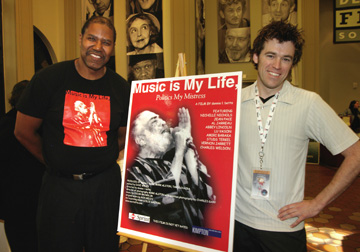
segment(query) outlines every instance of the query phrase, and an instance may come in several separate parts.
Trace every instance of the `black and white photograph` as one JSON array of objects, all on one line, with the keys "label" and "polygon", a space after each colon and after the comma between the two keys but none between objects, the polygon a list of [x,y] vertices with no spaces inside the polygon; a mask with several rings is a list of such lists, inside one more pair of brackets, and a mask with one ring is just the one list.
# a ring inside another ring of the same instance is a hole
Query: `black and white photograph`
[{"label": "black and white photograph", "polygon": [[294,25],[298,24],[297,23],[297,0],[263,0],[262,17],[262,26],[264,26],[272,22],[273,21],[286,21]]},{"label": "black and white photograph", "polygon": [[218,41],[219,63],[234,63],[249,62],[250,60],[249,54],[250,48],[250,0],[218,0]]}]

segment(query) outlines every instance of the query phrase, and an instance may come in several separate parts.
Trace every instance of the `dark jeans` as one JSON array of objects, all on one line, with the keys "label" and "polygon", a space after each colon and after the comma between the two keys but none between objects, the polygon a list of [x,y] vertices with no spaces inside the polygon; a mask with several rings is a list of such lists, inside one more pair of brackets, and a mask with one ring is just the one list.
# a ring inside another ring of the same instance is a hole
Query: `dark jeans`
[{"label": "dark jeans", "polygon": [[291,232],[277,232],[265,231],[254,229],[243,224],[239,222],[235,221],[234,244],[233,251],[236,252],[302,252],[307,252],[306,243],[306,235],[305,228],[299,231]]}]

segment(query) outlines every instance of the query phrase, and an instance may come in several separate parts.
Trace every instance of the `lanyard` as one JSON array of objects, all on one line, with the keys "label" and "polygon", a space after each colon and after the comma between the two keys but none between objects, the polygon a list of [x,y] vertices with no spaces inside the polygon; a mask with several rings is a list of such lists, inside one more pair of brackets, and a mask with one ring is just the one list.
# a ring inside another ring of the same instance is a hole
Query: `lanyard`
[{"label": "lanyard", "polygon": [[271,121],[272,121],[275,110],[278,100],[280,92],[280,91],[275,94],[275,97],[270,108],[269,114],[264,129],[262,122],[261,113],[260,109],[261,103],[258,89],[256,84],[255,87],[255,98],[254,98],[256,110],[258,126],[259,134],[261,142],[261,148],[259,153],[260,165],[260,169],[262,169],[262,166],[264,154],[264,147],[270,127]]}]

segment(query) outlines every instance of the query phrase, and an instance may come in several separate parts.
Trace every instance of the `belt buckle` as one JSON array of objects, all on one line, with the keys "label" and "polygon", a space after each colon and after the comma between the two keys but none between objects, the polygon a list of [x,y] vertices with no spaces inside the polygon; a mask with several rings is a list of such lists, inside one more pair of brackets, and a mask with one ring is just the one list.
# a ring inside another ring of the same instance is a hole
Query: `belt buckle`
[{"label": "belt buckle", "polygon": [[81,173],[83,174],[74,174],[72,175],[74,180],[84,180],[84,177],[85,173]]}]

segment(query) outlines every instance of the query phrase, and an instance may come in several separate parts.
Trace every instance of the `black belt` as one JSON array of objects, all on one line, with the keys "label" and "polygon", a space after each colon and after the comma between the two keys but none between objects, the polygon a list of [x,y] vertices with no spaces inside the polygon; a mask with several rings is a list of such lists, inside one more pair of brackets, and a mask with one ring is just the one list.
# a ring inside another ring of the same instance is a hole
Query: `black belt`
[{"label": "black belt", "polygon": [[85,180],[90,178],[98,174],[99,173],[89,173],[73,174],[65,174],[59,173],[61,174],[57,174],[56,176],[65,178],[69,178],[77,181]]},{"label": "black belt", "polygon": [[72,178],[75,180],[84,180],[92,177],[96,175],[95,173],[83,173],[79,174],[72,174]]}]

